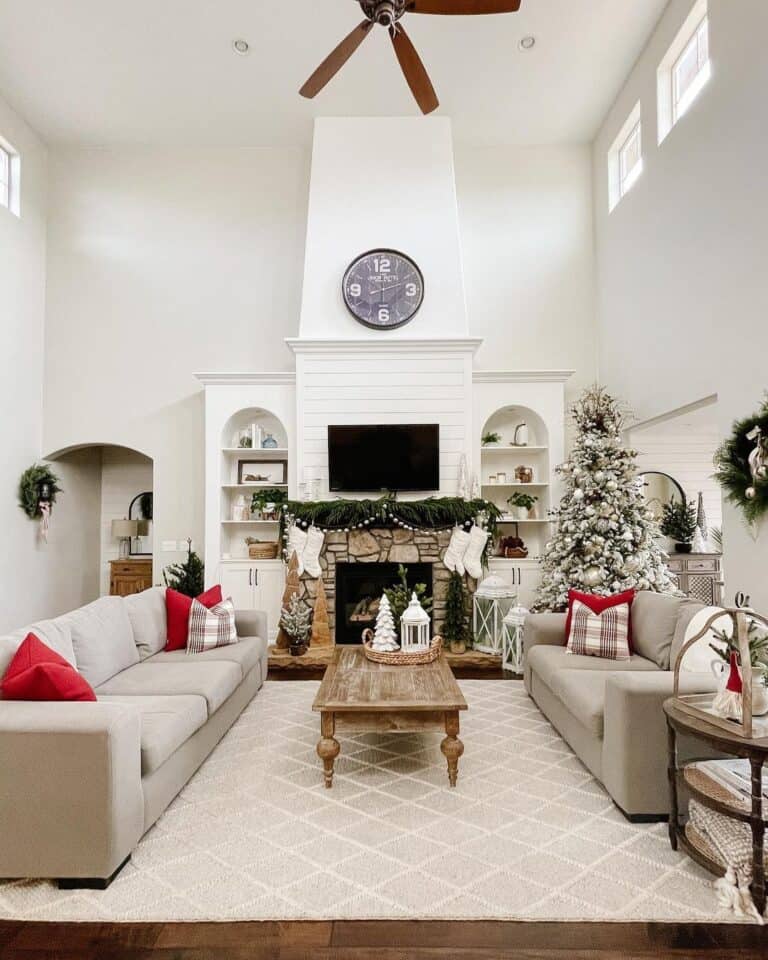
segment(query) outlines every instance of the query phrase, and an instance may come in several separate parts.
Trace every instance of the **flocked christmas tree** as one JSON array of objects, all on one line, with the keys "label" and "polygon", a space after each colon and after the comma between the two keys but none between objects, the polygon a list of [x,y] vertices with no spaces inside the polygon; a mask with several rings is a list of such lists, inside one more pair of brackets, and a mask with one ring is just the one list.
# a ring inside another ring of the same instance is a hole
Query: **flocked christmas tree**
[{"label": "flocked christmas tree", "polygon": [[557,531],[545,549],[542,581],[534,608],[538,611],[557,611],[566,609],[569,588],[601,595],[608,595],[630,589],[675,593],[666,564],[667,556],[659,539],[659,527],[645,503],[635,464],[636,452],[625,447],[622,441],[623,416],[616,400],[596,385],[585,392],[572,409],[577,435],[570,458],[556,470],[564,481],[565,491],[560,506],[554,513]]},{"label": "flocked christmas tree", "polygon": [[384,652],[394,651],[398,649],[397,632],[390,603],[387,595],[383,594],[379,606],[372,645],[373,649]]}]

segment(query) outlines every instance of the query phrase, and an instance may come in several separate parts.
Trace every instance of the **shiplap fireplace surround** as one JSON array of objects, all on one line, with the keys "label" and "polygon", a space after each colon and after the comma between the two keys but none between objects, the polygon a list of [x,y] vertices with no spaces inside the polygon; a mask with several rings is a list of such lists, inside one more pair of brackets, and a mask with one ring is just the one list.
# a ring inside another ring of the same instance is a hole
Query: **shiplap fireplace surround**
[{"label": "shiplap fireplace surround", "polygon": [[[445,118],[323,118],[315,122],[299,336],[286,341],[296,363],[294,372],[203,373],[197,376],[205,386],[206,432],[206,577],[211,584],[222,577],[223,564],[247,561],[244,539],[228,533],[222,490],[222,450],[232,445],[232,425],[251,411],[263,412],[279,425],[287,453],[289,498],[297,498],[300,484],[317,478],[321,500],[328,497],[327,429],[330,424],[438,423],[440,428],[440,488],[435,495],[457,495],[459,463],[464,455],[469,471],[486,484],[491,466],[480,455],[483,428],[519,418],[529,420],[538,450],[538,477],[550,503],[554,495],[552,467],[564,458],[564,384],[572,371],[491,371],[475,369],[475,355],[482,341],[471,336],[466,308],[450,121]],[[360,326],[344,308],[340,281],[348,264],[363,251],[384,247],[402,250],[418,262],[425,277],[424,306],[409,324],[397,331],[376,331]],[[280,610],[268,610],[272,634]],[[498,320],[511,326],[526,319],[507,317]],[[520,566],[510,575],[519,581]]]}]

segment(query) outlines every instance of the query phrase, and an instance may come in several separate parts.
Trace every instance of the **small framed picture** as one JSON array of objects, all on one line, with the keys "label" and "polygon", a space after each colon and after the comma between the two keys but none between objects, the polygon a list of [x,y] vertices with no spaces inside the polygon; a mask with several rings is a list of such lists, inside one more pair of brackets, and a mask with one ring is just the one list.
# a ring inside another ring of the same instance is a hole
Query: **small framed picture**
[{"label": "small framed picture", "polygon": [[238,484],[259,486],[272,485],[281,485],[287,483],[287,460],[246,460],[238,460]]}]

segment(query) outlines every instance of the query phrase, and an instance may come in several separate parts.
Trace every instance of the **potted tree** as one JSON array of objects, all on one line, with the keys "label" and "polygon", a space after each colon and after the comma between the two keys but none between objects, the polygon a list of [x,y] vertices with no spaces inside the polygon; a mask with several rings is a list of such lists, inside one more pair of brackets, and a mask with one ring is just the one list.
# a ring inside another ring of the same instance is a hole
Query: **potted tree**
[{"label": "potted tree", "polygon": [[443,627],[443,635],[452,654],[464,654],[471,639],[469,633],[467,609],[467,594],[463,577],[455,571],[450,576],[447,590],[445,619]]},{"label": "potted tree", "polygon": [[532,509],[539,498],[530,494],[516,491],[508,498],[507,502],[514,514],[518,520],[524,520],[530,518]]},{"label": "potted tree", "polygon": [[280,621],[280,625],[289,639],[289,651],[292,656],[300,656],[306,653],[308,648],[308,641],[311,630],[311,611],[299,598],[295,593],[291,598],[287,607],[283,608]]},{"label": "potted tree", "polygon": [[692,502],[683,500],[678,502],[672,501],[664,506],[661,527],[661,532],[675,542],[675,550],[680,553],[691,553],[692,544],[697,526],[697,511]]}]

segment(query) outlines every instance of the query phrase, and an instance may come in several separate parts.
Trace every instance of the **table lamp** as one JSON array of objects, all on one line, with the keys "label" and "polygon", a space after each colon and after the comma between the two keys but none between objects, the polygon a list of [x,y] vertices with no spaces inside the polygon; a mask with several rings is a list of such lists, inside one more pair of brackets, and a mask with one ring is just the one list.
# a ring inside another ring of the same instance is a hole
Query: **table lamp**
[{"label": "table lamp", "polygon": [[120,540],[119,555],[119,559],[125,559],[129,556],[131,538],[137,535],[138,531],[138,521],[125,519],[112,519],[111,529],[112,537]]}]

